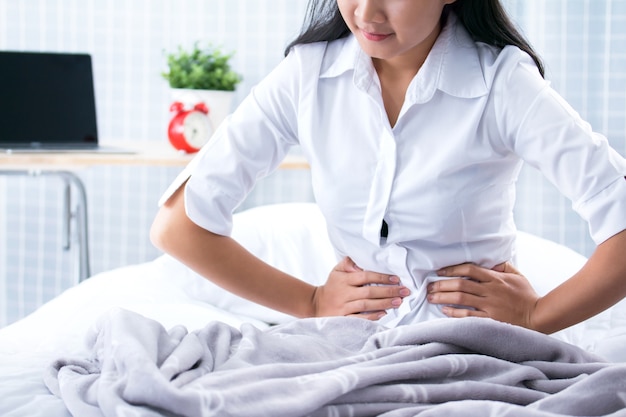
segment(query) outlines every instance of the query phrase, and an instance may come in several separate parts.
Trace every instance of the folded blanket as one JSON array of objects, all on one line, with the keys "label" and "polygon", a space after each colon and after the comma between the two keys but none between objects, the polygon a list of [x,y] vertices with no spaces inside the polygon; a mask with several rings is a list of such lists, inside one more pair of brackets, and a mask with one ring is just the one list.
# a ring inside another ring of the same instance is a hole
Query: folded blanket
[{"label": "folded blanket", "polygon": [[341,317],[298,320],[263,331],[246,324],[239,330],[218,322],[209,323],[202,329],[189,333],[182,326],[166,330],[157,322],[124,310],[116,310],[99,320],[87,338],[89,354],[86,358],[66,358],[55,361],[45,373],[44,380],[51,392],[63,399],[73,416],[246,416],[447,416],[561,416],[565,415],[626,416],[626,364],[609,364],[578,348],[537,332],[487,319],[444,319],[390,329],[362,319]]}]

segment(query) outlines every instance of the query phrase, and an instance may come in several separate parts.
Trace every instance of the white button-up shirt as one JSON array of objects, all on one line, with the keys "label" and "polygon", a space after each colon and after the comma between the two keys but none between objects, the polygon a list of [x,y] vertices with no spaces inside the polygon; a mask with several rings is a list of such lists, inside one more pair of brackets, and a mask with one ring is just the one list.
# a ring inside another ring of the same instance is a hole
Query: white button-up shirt
[{"label": "white button-up shirt", "polygon": [[[185,193],[186,210],[190,218],[201,227],[226,236],[230,233],[233,212],[258,180],[276,168],[292,146],[299,144],[310,164],[315,198],[327,222],[329,236],[339,256],[350,256],[362,269],[397,275],[412,292],[398,309],[390,310],[381,322],[390,326],[442,316],[440,308],[425,301],[427,283],[437,279],[436,269],[469,261],[487,267],[514,259],[516,230],[513,219],[515,184],[523,160],[537,168],[573,202],[574,209],[589,223],[591,235],[597,244],[626,228],[626,160],[612,149],[605,138],[595,133],[542,78],[530,57],[515,47],[498,48],[474,42],[452,14],[418,74],[410,84],[396,125],[391,127],[384,108],[379,80],[370,58],[366,56],[353,36],[335,41],[297,46],[247,97],[170,188],[175,188],[191,174]],[[384,219],[388,225],[388,237],[381,239],[381,226]]]}]

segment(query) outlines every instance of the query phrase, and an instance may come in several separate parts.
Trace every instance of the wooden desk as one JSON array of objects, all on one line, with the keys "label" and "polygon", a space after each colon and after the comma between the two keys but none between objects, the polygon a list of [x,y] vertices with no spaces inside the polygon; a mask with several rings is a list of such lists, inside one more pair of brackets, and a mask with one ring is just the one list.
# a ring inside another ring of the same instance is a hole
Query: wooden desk
[{"label": "wooden desk", "polygon": [[[150,143],[140,143],[122,147],[129,149],[128,153],[74,152],[47,152],[25,153],[6,152],[0,151],[0,175],[55,176],[61,178],[64,182],[64,193],[63,224],[64,236],[63,241],[64,249],[70,249],[72,219],[76,220],[78,247],[76,263],[77,276],[76,283],[90,277],[88,232],[87,203],[86,190],[82,181],[72,170],[104,165],[173,167],[178,166],[184,168],[195,155],[178,152],[167,143],[160,144]],[[308,164],[303,157],[288,156],[280,165],[280,169],[308,169]],[[77,200],[72,208],[72,190],[77,192]]]},{"label": "wooden desk", "polygon": [[[182,153],[167,144],[139,143],[141,144],[125,146],[121,149],[129,149],[129,153],[72,152],[47,152],[25,153],[9,153],[0,151],[0,169],[75,169],[93,166],[110,165],[117,165],[168,166],[186,166],[195,154]],[[308,164],[303,157],[288,156],[279,167],[283,169],[308,169]]]}]

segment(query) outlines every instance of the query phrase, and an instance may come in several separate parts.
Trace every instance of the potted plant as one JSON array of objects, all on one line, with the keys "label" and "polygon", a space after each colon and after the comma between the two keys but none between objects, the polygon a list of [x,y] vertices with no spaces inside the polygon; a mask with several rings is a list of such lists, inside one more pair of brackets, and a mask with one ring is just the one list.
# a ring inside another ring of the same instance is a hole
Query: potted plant
[{"label": "potted plant", "polygon": [[242,76],[234,71],[229,64],[234,53],[224,53],[221,48],[210,45],[202,49],[197,41],[190,51],[183,49],[180,45],[175,52],[167,54],[168,71],[161,74],[164,79],[168,81],[172,91],[172,101],[180,103],[189,108],[193,108],[199,103],[205,103],[214,130],[230,112],[235,89],[242,80]]}]

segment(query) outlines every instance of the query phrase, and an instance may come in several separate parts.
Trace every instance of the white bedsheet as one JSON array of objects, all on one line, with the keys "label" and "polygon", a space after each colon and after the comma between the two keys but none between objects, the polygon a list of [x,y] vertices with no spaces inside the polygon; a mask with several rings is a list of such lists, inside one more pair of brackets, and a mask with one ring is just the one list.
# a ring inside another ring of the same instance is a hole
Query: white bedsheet
[{"label": "white bedsheet", "polygon": [[[218,320],[239,328],[244,321],[264,329],[270,323],[282,323],[292,318],[253,304],[230,294],[205,281],[166,254],[151,262],[117,269],[99,274],[68,290],[27,317],[0,330],[0,416],[42,416],[51,417],[70,416],[60,400],[51,395],[42,383],[42,371],[54,358],[84,351],[83,340],[86,331],[100,315],[114,307],[122,307],[158,321],[168,328],[181,323],[191,330],[202,328],[209,321]],[[313,204],[293,203],[256,208],[236,215],[234,237],[251,251],[275,266],[314,283],[323,282],[336,260],[325,234],[323,219]],[[519,238],[518,265],[541,294],[548,291],[580,267],[586,258],[562,246],[521,232]],[[580,325],[559,333],[554,336],[614,361],[626,362],[626,301]],[[311,262],[311,253],[317,254],[316,262]]]},{"label": "white bedsheet", "polygon": [[163,323],[167,328],[182,323],[190,329],[200,328],[213,319],[238,327],[244,322],[251,322],[260,327],[268,327],[265,323],[255,319],[233,314],[204,302],[193,299],[178,283],[177,279],[169,279],[172,267],[179,267],[171,258],[162,257],[152,262],[118,269],[98,275],[67,291],[24,319],[0,331],[0,416],[48,417],[69,416],[61,400],[51,395],[42,383],[42,370],[63,352],[80,353],[83,349],[83,340],[87,330],[101,314],[117,306],[134,311]]}]

